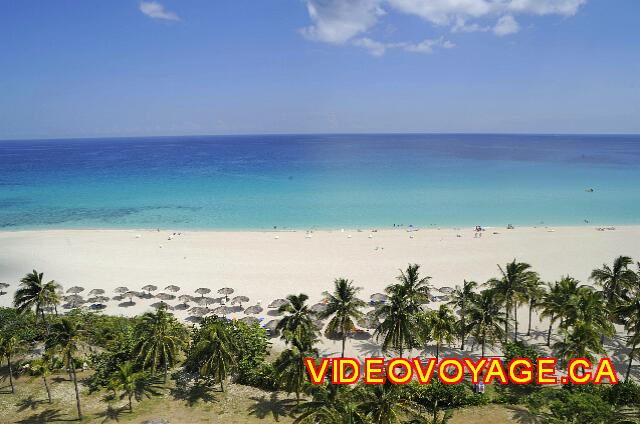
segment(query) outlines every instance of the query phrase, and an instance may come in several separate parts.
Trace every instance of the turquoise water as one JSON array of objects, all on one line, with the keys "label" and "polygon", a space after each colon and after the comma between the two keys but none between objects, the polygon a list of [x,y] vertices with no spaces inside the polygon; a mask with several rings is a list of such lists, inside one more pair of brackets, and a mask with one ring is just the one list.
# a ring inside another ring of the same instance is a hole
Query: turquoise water
[{"label": "turquoise water", "polygon": [[0,141],[0,228],[7,230],[39,228],[137,228],[226,229],[389,227],[397,224],[421,226],[526,225],[584,225],[585,218],[592,224],[621,224],[640,223],[640,136],[444,135],[273,135],[265,136],[221,136],[70,140]]}]

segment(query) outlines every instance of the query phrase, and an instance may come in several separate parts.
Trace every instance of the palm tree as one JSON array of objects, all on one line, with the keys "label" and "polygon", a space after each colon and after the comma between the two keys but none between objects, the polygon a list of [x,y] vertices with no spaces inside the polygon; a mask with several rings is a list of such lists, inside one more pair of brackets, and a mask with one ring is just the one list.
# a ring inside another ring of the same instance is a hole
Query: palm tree
[{"label": "palm tree", "polygon": [[128,401],[129,412],[133,412],[132,406],[132,402],[134,398],[139,402],[145,394],[148,398],[152,394],[157,394],[154,385],[154,380],[150,380],[144,371],[136,371],[135,366],[133,362],[124,362],[126,363],[120,364],[109,380],[109,386],[116,394],[120,389],[122,392],[121,398],[127,397]]},{"label": "palm tree", "polygon": [[447,305],[441,305],[437,311],[430,311],[424,315],[424,324],[423,328],[424,339],[433,339],[436,343],[436,361],[438,361],[440,348],[443,343],[452,343],[454,339],[454,335],[456,330],[456,319],[453,313]]},{"label": "palm tree", "polygon": [[411,306],[417,311],[422,304],[427,303],[430,299],[430,293],[431,287],[428,283],[431,277],[428,276],[421,278],[419,273],[420,265],[416,264],[408,264],[406,271],[400,270],[400,275],[396,278],[399,282],[389,286],[386,290],[388,294],[401,292]]},{"label": "palm tree", "polygon": [[287,314],[278,322],[277,330],[282,332],[281,338],[290,344],[295,338],[299,341],[310,340],[315,338],[315,331],[312,318],[312,313],[306,303],[309,297],[305,294],[289,295],[287,298],[288,302],[279,308],[279,311]]},{"label": "palm tree", "polygon": [[517,340],[517,327],[518,323],[517,314],[517,308],[518,304],[523,298],[522,293],[532,279],[538,279],[537,273],[530,270],[531,266],[527,263],[517,262],[515,258],[512,262],[508,263],[504,269],[499,264],[498,267],[502,277],[490,279],[486,284],[491,288],[495,290],[495,294],[504,302],[505,312],[505,322],[504,324],[505,342],[508,336],[508,327],[510,310],[514,308],[514,317],[515,325],[514,340]]},{"label": "palm tree", "polygon": [[58,292],[60,285],[53,280],[45,283],[43,273],[39,273],[34,270],[21,279],[19,289],[15,292],[14,299],[14,305],[20,313],[30,310],[35,309],[36,325],[40,316],[45,324],[47,324],[44,313],[46,307],[50,306],[54,307],[60,302]]},{"label": "palm tree", "polygon": [[11,336],[6,336],[0,337],[0,360],[3,356],[7,358],[7,362],[11,392],[13,394],[15,394],[15,390],[13,378],[12,356],[16,354],[20,344],[19,338],[15,335]]},{"label": "palm tree", "polygon": [[540,279],[536,278],[530,280],[528,285],[524,289],[524,296],[528,302],[529,306],[527,336],[531,336],[532,318],[532,311],[540,307],[540,303],[546,294],[543,283]]},{"label": "palm tree", "polygon": [[474,291],[477,286],[477,283],[473,281],[468,281],[464,280],[462,287],[457,286],[451,295],[451,299],[448,304],[454,308],[458,308],[460,317],[460,321],[458,325],[459,331],[459,336],[461,340],[461,345],[460,350],[464,350],[465,346],[465,341],[467,333],[467,325],[466,323],[468,315],[468,309],[469,305],[477,295]]},{"label": "palm tree", "polygon": [[579,321],[573,325],[570,329],[562,329],[564,336],[563,340],[558,342],[554,345],[554,349],[558,357],[566,363],[572,358],[586,358],[593,360],[595,354],[606,355],[600,339],[600,334],[596,327],[585,322]]},{"label": "palm tree", "polygon": [[358,408],[366,414],[369,422],[376,424],[394,424],[404,422],[407,417],[419,417],[421,408],[418,404],[406,398],[399,387],[387,382],[382,385],[371,385],[358,387],[358,394],[362,401]]},{"label": "palm tree", "polygon": [[45,347],[50,351],[60,351],[66,364],[69,368],[74,386],[76,400],[76,404],[79,420],[83,419],[81,408],[81,401],[76,372],[75,360],[74,357],[79,348],[81,336],[76,322],[69,318],[65,317],[51,326],[51,331],[46,340]]},{"label": "palm tree", "polygon": [[176,362],[178,354],[186,345],[187,334],[179,323],[172,314],[167,312],[165,307],[161,307],[154,313],[145,313],[142,317],[136,332],[139,341],[135,349],[137,353],[137,357],[141,362],[143,369],[150,367],[153,376],[159,366],[163,367],[165,384],[167,380],[168,368],[174,366]]},{"label": "palm tree", "polygon": [[204,377],[212,378],[214,382],[220,382],[221,392],[224,392],[224,382],[230,373],[231,368],[235,365],[238,349],[234,340],[225,325],[219,321],[214,321],[201,329],[201,336],[194,349],[194,353],[197,360],[200,365],[199,370],[200,375]]},{"label": "palm tree", "polygon": [[316,392],[312,400],[299,405],[295,410],[302,413],[294,420],[295,424],[311,423],[316,424],[368,424],[369,422],[364,413],[358,408],[359,404],[354,401],[352,394],[353,390],[348,389],[344,386],[330,384],[325,387],[321,386]]},{"label": "palm tree", "polygon": [[605,264],[603,264],[602,268],[594,269],[591,274],[590,278],[600,285],[605,293],[607,301],[610,307],[614,309],[618,306],[619,302],[625,298],[628,290],[631,289],[633,284],[636,279],[636,274],[628,267],[634,263],[631,258],[626,256],[620,256],[615,259],[612,268]]},{"label": "palm tree", "polygon": [[482,291],[479,295],[475,297],[470,310],[469,321],[469,328],[474,336],[475,340],[481,344],[481,357],[485,357],[485,347],[488,342],[491,346],[496,341],[504,337],[504,334],[501,326],[506,322],[506,314],[501,311],[501,305],[496,299],[496,295],[492,289]]},{"label": "palm tree", "polygon": [[37,376],[42,378],[47,395],[48,399],[48,403],[52,404],[52,398],[50,389],[47,378],[51,372],[49,361],[45,354],[43,357],[39,359],[35,360],[30,363],[30,370],[33,375]]},{"label": "palm tree", "polygon": [[580,286],[580,282],[574,278],[567,275],[563,277],[558,281],[548,285],[546,292],[541,302],[541,309],[542,307],[541,317],[549,319],[549,325],[547,335],[547,341],[546,345],[550,347],[550,342],[554,323],[560,320],[560,326],[564,328],[564,322],[568,316],[567,306],[570,302],[572,297],[577,293]]},{"label": "palm tree", "polygon": [[631,350],[629,354],[629,362],[625,376],[625,381],[629,381],[629,378],[633,360],[636,353],[636,349],[640,344],[640,291],[630,300],[626,302],[619,309],[619,313],[621,317],[624,317],[625,323],[625,330],[627,331],[628,339],[627,344],[630,346]]},{"label": "palm tree", "polygon": [[345,346],[348,333],[355,327],[354,320],[360,319],[363,315],[361,311],[367,304],[355,296],[362,289],[359,287],[354,287],[351,281],[341,278],[334,281],[335,288],[333,294],[325,293],[325,297],[327,301],[327,307],[319,316],[323,319],[333,315],[327,326],[326,332],[330,334],[336,334],[341,336],[342,342],[341,357],[344,357]]},{"label": "palm tree", "polygon": [[388,302],[377,307],[376,314],[382,321],[375,330],[374,335],[377,339],[383,338],[382,349],[384,353],[391,349],[399,352],[401,358],[405,348],[411,349],[419,345],[418,325],[417,321],[418,313],[414,305],[408,298],[404,289],[397,285],[393,285],[394,291],[387,287],[387,291],[390,295]]},{"label": "palm tree", "polygon": [[281,353],[274,365],[278,376],[279,381],[287,392],[296,394],[296,404],[299,405],[300,399],[300,395],[308,377],[305,362],[305,358],[312,357],[317,357],[318,351],[306,342],[295,338],[291,340],[291,347]]}]

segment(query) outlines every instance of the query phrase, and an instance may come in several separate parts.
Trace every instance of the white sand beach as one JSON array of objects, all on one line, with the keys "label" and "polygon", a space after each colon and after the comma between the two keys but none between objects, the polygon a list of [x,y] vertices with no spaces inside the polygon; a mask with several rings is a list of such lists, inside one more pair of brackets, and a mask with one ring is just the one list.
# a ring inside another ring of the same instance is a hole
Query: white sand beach
[{"label": "white sand beach", "polygon": [[[409,262],[421,264],[423,273],[432,277],[433,287],[454,286],[466,279],[481,283],[498,274],[497,266],[515,258],[530,263],[544,280],[552,281],[567,273],[587,283],[591,270],[621,254],[640,259],[640,226],[626,226],[604,231],[586,227],[489,228],[477,239],[472,228],[457,229],[385,230],[374,232],[367,230],[314,231],[310,237],[303,231],[289,232],[189,231],[173,236],[173,231],[127,230],[57,230],[0,232],[0,282],[11,283],[6,295],[0,296],[0,305],[9,306],[20,278],[33,269],[44,272],[47,280],[54,279],[67,289],[77,285],[85,288],[84,297],[94,288],[104,289],[107,296],[115,296],[114,289],[120,285],[138,291],[147,284],[157,285],[160,293],[166,285],[175,284],[181,288],[175,295],[191,294],[199,287],[210,287],[213,297],[221,297],[215,292],[222,287],[232,287],[235,295],[247,295],[250,299],[243,307],[260,303],[265,311],[255,316],[270,320],[267,305],[274,299],[301,292],[310,295],[310,305],[320,300],[323,291],[332,289],[336,277],[350,278],[362,289],[361,298],[368,300],[371,294],[382,291]],[[159,299],[134,299],[135,305],[121,308],[118,301],[109,301],[103,313],[131,315],[151,310],[150,305]],[[369,353],[376,348],[372,341],[359,340],[348,343],[348,353],[354,355]],[[324,353],[339,351],[339,343],[325,340],[322,345]],[[521,328],[527,324],[525,308],[520,311]],[[535,322],[534,327],[541,332],[547,328],[544,323]],[[185,311],[174,311],[183,320],[190,314]],[[242,318],[245,314],[238,312],[233,317]],[[174,305],[181,302],[174,300],[167,303]]]}]

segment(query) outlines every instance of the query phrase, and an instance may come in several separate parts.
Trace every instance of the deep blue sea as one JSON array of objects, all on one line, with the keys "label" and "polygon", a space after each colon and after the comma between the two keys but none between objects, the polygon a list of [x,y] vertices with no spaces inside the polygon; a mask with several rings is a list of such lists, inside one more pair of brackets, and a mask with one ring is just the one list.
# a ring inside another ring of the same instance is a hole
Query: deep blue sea
[{"label": "deep blue sea", "polygon": [[19,141],[0,141],[0,228],[5,230],[41,228],[155,228],[188,229],[350,228],[389,227],[398,224],[419,226],[528,225],[567,225],[640,223],[640,136],[456,135],[305,135],[217,136]]}]

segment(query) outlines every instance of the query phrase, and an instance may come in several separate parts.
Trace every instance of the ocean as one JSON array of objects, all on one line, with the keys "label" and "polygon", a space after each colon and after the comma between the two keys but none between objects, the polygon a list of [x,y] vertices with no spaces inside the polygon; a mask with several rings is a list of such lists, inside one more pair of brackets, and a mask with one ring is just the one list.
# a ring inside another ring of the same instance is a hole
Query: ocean
[{"label": "ocean", "polygon": [[441,227],[528,225],[619,225],[640,223],[640,136],[546,135],[373,134],[369,135],[271,135],[0,141],[0,230],[56,228],[253,229],[389,228],[394,226]]}]

